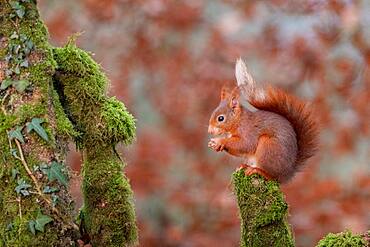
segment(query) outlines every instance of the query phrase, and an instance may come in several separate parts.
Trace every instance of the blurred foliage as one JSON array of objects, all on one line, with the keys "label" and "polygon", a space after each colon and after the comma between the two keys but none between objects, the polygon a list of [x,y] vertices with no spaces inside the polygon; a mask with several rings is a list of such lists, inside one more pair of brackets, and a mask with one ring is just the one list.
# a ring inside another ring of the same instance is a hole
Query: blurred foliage
[{"label": "blurred foliage", "polygon": [[[137,142],[127,152],[127,173],[136,196],[141,246],[236,246],[239,240],[240,226],[235,198],[230,187],[230,176],[240,161],[223,154],[217,154],[207,149],[207,126],[209,116],[218,102],[219,90],[224,83],[234,84],[233,68],[235,59],[242,56],[258,81],[272,83],[312,102],[318,109],[317,113],[322,129],[320,154],[291,183],[283,187],[290,207],[289,221],[293,226],[297,246],[312,246],[329,232],[339,232],[347,228],[358,234],[370,228],[370,151],[369,133],[370,103],[370,2],[365,0],[273,0],[269,1],[211,0],[196,1],[144,0],[89,0],[73,1],[41,0],[41,12],[51,34],[52,42],[60,46],[67,41],[67,37],[76,32],[84,32],[78,41],[80,46],[95,53],[95,59],[101,63],[112,82],[110,93],[123,101],[138,120]],[[80,160],[75,154],[70,160],[75,169],[79,170]]]}]

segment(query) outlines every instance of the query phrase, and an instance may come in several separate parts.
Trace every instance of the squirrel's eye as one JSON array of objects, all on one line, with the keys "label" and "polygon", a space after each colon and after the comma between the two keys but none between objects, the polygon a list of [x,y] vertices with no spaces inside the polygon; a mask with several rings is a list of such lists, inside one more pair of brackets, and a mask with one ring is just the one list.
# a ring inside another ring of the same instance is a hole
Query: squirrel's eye
[{"label": "squirrel's eye", "polygon": [[225,121],[223,120],[225,119],[223,115],[219,115],[221,116],[217,116],[219,117],[217,118],[219,122]]}]

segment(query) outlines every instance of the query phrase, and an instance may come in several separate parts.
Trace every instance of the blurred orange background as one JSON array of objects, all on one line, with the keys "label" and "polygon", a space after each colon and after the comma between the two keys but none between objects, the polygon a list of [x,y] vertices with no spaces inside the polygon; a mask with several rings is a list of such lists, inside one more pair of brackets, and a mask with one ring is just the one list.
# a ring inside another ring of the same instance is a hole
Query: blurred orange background
[{"label": "blurred orange background", "polygon": [[[140,231],[140,246],[188,247],[217,246],[238,246],[241,228],[236,203],[230,184],[231,175],[241,161],[222,153],[215,153],[207,148],[207,126],[210,115],[218,103],[220,90],[223,84],[234,85],[234,62],[241,55],[258,82],[268,82],[285,89],[315,104],[319,110],[317,114],[322,127],[320,152],[292,182],[282,187],[290,207],[289,221],[293,227],[297,246],[314,246],[318,240],[330,232],[337,232],[350,229],[358,234],[370,228],[370,30],[370,2],[365,0],[274,0],[270,1],[206,0],[171,1],[167,0],[63,0],[40,0],[40,12],[48,27],[53,45],[62,46],[73,33],[83,32],[77,41],[80,47],[93,53],[96,61],[101,64],[111,81],[110,94],[123,101],[137,119],[137,141],[129,147],[120,147],[127,164],[125,170],[135,194],[136,209]],[[74,170],[80,171],[81,161],[77,152],[72,152],[68,160]],[[81,204],[78,176],[72,188],[77,204]]]}]

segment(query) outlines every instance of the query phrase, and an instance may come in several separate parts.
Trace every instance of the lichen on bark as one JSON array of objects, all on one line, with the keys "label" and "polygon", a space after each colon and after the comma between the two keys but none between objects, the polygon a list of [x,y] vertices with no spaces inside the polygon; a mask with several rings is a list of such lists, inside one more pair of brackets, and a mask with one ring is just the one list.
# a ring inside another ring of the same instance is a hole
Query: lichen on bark
[{"label": "lichen on bark", "polygon": [[241,221],[241,234],[240,247],[255,247],[266,246],[285,247],[294,246],[294,239],[289,225],[287,220],[288,210],[288,206],[281,191],[278,183],[274,181],[267,181],[259,175],[246,176],[242,169],[233,173],[232,178],[234,189],[237,199]]}]

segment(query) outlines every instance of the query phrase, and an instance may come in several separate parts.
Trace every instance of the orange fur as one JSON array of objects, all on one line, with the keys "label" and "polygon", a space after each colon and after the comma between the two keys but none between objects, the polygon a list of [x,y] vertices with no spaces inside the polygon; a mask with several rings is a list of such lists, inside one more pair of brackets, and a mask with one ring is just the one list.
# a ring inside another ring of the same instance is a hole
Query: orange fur
[{"label": "orange fur", "polygon": [[[237,87],[232,90],[222,89],[220,105],[213,112],[209,122],[209,133],[216,136],[209,141],[208,146],[218,152],[225,151],[232,155],[246,159],[248,163],[253,164],[253,169],[247,169],[246,174],[258,173],[264,176],[269,177],[282,183],[289,181],[303,166],[306,160],[315,154],[318,144],[318,130],[314,118],[314,113],[309,105],[284,91],[270,86],[265,88],[258,87],[252,77],[248,72],[246,66],[242,60],[238,60],[236,66]],[[254,108],[258,111],[252,111],[241,104],[240,99],[241,93]]]},{"label": "orange fur", "polygon": [[257,108],[257,109],[275,113],[286,118],[291,124],[296,134],[298,150],[295,166],[298,170],[302,166],[307,159],[313,156],[318,147],[318,130],[312,109],[308,104],[289,94],[280,89],[269,86],[265,91],[267,96],[262,100],[255,97],[250,97],[249,101],[251,105]]}]

